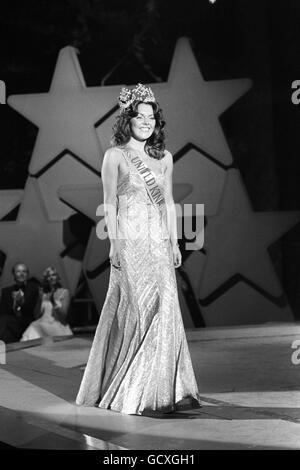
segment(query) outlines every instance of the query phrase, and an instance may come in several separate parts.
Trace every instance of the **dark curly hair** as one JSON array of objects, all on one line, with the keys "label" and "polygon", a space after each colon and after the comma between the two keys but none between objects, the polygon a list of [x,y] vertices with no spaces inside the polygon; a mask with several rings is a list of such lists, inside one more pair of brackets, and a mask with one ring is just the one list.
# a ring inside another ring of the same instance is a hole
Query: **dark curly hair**
[{"label": "dark curly hair", "polygon": [[157,102],[151,102],[135,101],[127,108],[123,109],[116,119],[116,122],[113,127],[113,134],[111,144],[113,145],[122,147],[128,143],[131,137],[130,120],[138,115],[138,110],[137,112],[138,105],[142,103],[152,105],[154,116],[156,121],[155,128],[151,136],[147,140],[145,146],[145,150],[148,155],[158,160],[163,158],[165,147],[165,135],[164,131],[165,123],[163,116],[162,110]]}]

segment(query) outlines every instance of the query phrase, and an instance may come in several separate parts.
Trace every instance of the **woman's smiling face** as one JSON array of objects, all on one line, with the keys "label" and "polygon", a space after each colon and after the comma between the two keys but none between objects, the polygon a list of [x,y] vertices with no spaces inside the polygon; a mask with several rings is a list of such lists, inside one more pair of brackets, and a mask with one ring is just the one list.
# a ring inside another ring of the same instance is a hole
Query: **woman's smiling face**
[{"label": "woman's smiling face", "polygon": [[136,140],[143,141],[147,140],[152,134],[155,128],[156,121],[155,118],[152,106],[146,103],[140,103],[137,108],[137,115],[130,120],[131,125],[131,129],[132,135]]}]

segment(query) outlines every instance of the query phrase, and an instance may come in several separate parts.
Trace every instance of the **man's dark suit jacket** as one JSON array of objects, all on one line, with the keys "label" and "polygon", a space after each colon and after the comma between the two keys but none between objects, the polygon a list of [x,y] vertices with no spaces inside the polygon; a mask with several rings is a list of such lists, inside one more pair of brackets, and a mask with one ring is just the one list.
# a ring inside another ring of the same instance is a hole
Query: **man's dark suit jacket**
[{"label": "man's dark suit jacket", "polygon": [[7,342],[19,341],[23,333],[28,326],[34,319],[34,313],[39,297],[39,285],[35,282],[27,281],[26,285],[22,287],[24,294],[24,302],[17,316],[13,309],[13,291],[20,289],[16,284],[3,288],[1,292],[0,307],[0,340]]}]

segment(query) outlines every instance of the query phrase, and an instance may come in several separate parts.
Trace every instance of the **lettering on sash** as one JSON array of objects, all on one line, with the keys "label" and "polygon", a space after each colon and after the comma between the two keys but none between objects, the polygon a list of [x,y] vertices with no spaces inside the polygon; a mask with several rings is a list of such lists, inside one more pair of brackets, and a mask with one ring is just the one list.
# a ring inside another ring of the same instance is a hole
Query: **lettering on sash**
[{"label": "lettering on sash", "polygon": [[151,200],[154,205],[159,208],[160,206],[164,204],[165,200],[160,188],[156,182],[156,178],[151,169],[147,167],[141,159],[135,154],[133,158],[129,158],[131,163],[135,166],[144,182],[149,196]]}]

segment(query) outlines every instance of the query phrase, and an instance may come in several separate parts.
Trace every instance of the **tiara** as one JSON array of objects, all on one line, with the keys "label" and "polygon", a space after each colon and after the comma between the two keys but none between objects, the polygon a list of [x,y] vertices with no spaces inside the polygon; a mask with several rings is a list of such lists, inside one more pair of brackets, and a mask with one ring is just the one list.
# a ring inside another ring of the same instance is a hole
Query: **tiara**
[{"label": "tiara", "polygon": [[156,101],[153,93],[150,87],[146,86],[142,84],[138,83],[134,88],[130,90],[130,89],[123,87],[120,93],[118,100],[119,105],[121,110],[125,109],[131,105],[135,101],[139,101],[147,103],[148,102],[154,102]]}]

